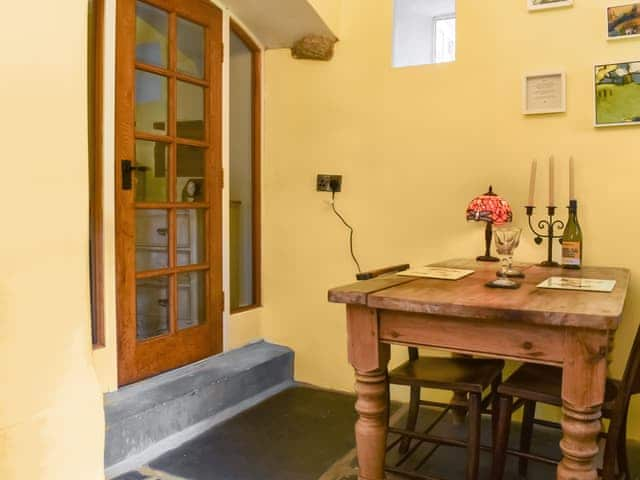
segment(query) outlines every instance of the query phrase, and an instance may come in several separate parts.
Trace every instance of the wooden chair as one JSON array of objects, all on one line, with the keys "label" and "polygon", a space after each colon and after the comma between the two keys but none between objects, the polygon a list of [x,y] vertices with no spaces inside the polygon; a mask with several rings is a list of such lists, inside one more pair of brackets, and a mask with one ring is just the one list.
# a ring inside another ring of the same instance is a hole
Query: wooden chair
[{"label": "wooden chair", "polygon": [[[502,360],[485,359],[425,357],[419,355],[417,347],[408,347],[409,359],[387,374],[389,384],[410,386],[410,402],[406,425],[404,429],[389,426],[389,432],[400,437],[388,446],[388,451],[398,445],[401,458],[394,466],[385,465],[385,471],[416,479],[439,480],[432,476],[422,476],[415,471],[409,472],[399,468],[423,442],[435,445],[419,463],[416,469],[423,465],[435,452],[442,445],[467,448],[467,457],[466,480],[478,480],[481,415],[493,400],[497,398],[496,390],[501,381],[504,364]],[[468,413],[469,428],[467,442],[430,433],[451,409],[463,410]],[[422,432],[416,431],[416,427],[420,406],[438,407],[443,409],[439,416]],[[429,388],[454,392],[454,399],[449,403],[444,403],[421,400],[421,388]],[[357,280],[371,279],[384,274],[395,273],[408,269],[410,265],[395,266],[358,274]],[[483,399],[483,392],[491,387],[491,393]],[[412,447],[411,442],[417,440]]]},{"label": "wooden chair", "polygon": [[[519,457],[519,475],[526,477],[529,460],[538,461],[550,464],[558,464],[557,460],[530,453],[534,424],[560,428],[559,424],[540,420],[535,418],[536,403],[540,402],[549,405],[562,406],[561,394],[562,372],[558,367],[524,364],[505,383],[498,387],[499,406],[496,412],[499,417],[497,423],[497,437],[494,446],[494,455],[491,480],[502,480],[507,453]],[[626,446],[626,427],[630,401],[632,396],[640,393],[640,328],[636,335],[622,380],[607,379],[605,401],[603,408],[603,417],[610,420],[610,425],[607,433],[602,433],[601,437],[606,439],[603,466],[599,473],[603,480],[632,479],[629,469]],[[508,439],[512,413],[524,404],[523,419],[519,450],[508,450]],[[513,398],[520,399],[514,404]]]}]

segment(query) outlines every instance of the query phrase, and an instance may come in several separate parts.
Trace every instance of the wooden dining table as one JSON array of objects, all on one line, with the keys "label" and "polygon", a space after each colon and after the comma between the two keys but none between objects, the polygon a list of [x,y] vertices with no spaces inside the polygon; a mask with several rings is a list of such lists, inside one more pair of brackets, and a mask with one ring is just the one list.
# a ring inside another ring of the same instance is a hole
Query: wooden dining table
[{"label": "wooden dining table", "polygon": [[[387,430],[387,369],[391,344],[435,348],[461,354],[499,358],[558,366],[563,369],[562,392],[563,408],[561,449],[563,457],[557,469],[557,480],[597,480],[598,435],[601,430],[601,410],[609,361],[614,335],[621,322],[630,279],[630,272],[624,268],[585,267],[580,270],[567,270],[531,265],[520,265],[525,276],[517,290],[487,288],[485,284],[496,277],[497,264],[458,259],[432,264],[436,266],[474,270],[473,274],[457,281],[391,275],[358,282],[329,290],[330,302],[346,304],[349,361],[355,370],[358,418],[355,430],[360,480],[381,480],[385,478],[384,467]],[[536,285],[552,276],[616,280],[615,288],[611,293],[541,289]]]}]

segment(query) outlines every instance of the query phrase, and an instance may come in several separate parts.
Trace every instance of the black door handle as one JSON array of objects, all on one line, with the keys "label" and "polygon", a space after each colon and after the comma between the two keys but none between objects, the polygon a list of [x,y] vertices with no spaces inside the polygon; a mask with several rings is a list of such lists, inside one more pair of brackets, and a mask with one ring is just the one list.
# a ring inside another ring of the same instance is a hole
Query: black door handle
[{"label": "black door handle", "polygon": [[149,167],[143,166],[139,166],[135,165],[129,160],[121,160],[122,185],[122,190],[131,190],[132,186],[132,171],[141,171],[143,172],[149,170]]}]

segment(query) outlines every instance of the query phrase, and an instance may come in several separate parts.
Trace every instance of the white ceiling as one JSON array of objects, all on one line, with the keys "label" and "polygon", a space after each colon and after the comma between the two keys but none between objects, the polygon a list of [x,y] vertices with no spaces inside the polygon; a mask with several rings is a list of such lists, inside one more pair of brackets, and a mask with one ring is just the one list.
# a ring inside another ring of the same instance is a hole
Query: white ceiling
[{"label": "white ceiling", "polygon": [[223,0],[236,17],[240,19],[250,31],[266,49],[289,48],[297,41],[303,37],[310,34],[320,35],[336,39],[334,34],[316,11],[307,0]]}]

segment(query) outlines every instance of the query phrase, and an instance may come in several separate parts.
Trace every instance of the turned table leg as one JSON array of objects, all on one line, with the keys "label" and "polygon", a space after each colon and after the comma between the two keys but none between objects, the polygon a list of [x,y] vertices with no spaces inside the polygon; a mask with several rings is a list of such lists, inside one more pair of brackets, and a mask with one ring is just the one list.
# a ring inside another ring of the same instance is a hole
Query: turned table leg
[{"label": "turned table leg", "polygon": [[356,380],[355,389],[357,394],[356,409],[359,416],[355,428],[356,446],[359,468],[358,480],[383,480],[387,430],[387,379],[386,369],[390,353],[389,345],[379,343],[378,315],[376,310],[354,305],[347,305],[347,312],[349,360],[356,372]]},{"label": "turned table leg", "polygon": [[[460,425],[464,424],[467,414],[467,410],[465,407],[455,406],[451,410],[454,425]],[[468,402],[468,395],[463,392],[454,392],[452,399],[452,403],[455,403],[457,405],[466,405]],[[452,358],[472,358],[472,355],[452,353]]]},{"label": "turned table leg", "polygon": [[359,415],[355,428],[356,442],[356,448],[359,466],[359,480],[379,480],[384,479],[384,466],[387,429],[386,380],[386,373],[382,371],[364,373],[356,371],[356,391],[357,395],[356,410]]},{"label": "turned table leg", "polygon": [[565,351],[566,355],[564,363],[562,396],[563,400],[563,417],[562,421],[563,437],[560,443],[563,458],[557,469],[557,480],[597,480],[597,467],[595,460],[598,453],[597,439],[601,428],[601,408],[604,401],[604,393],[606,380],[608,341],[607,332],[571,329],[567,333]]}]

